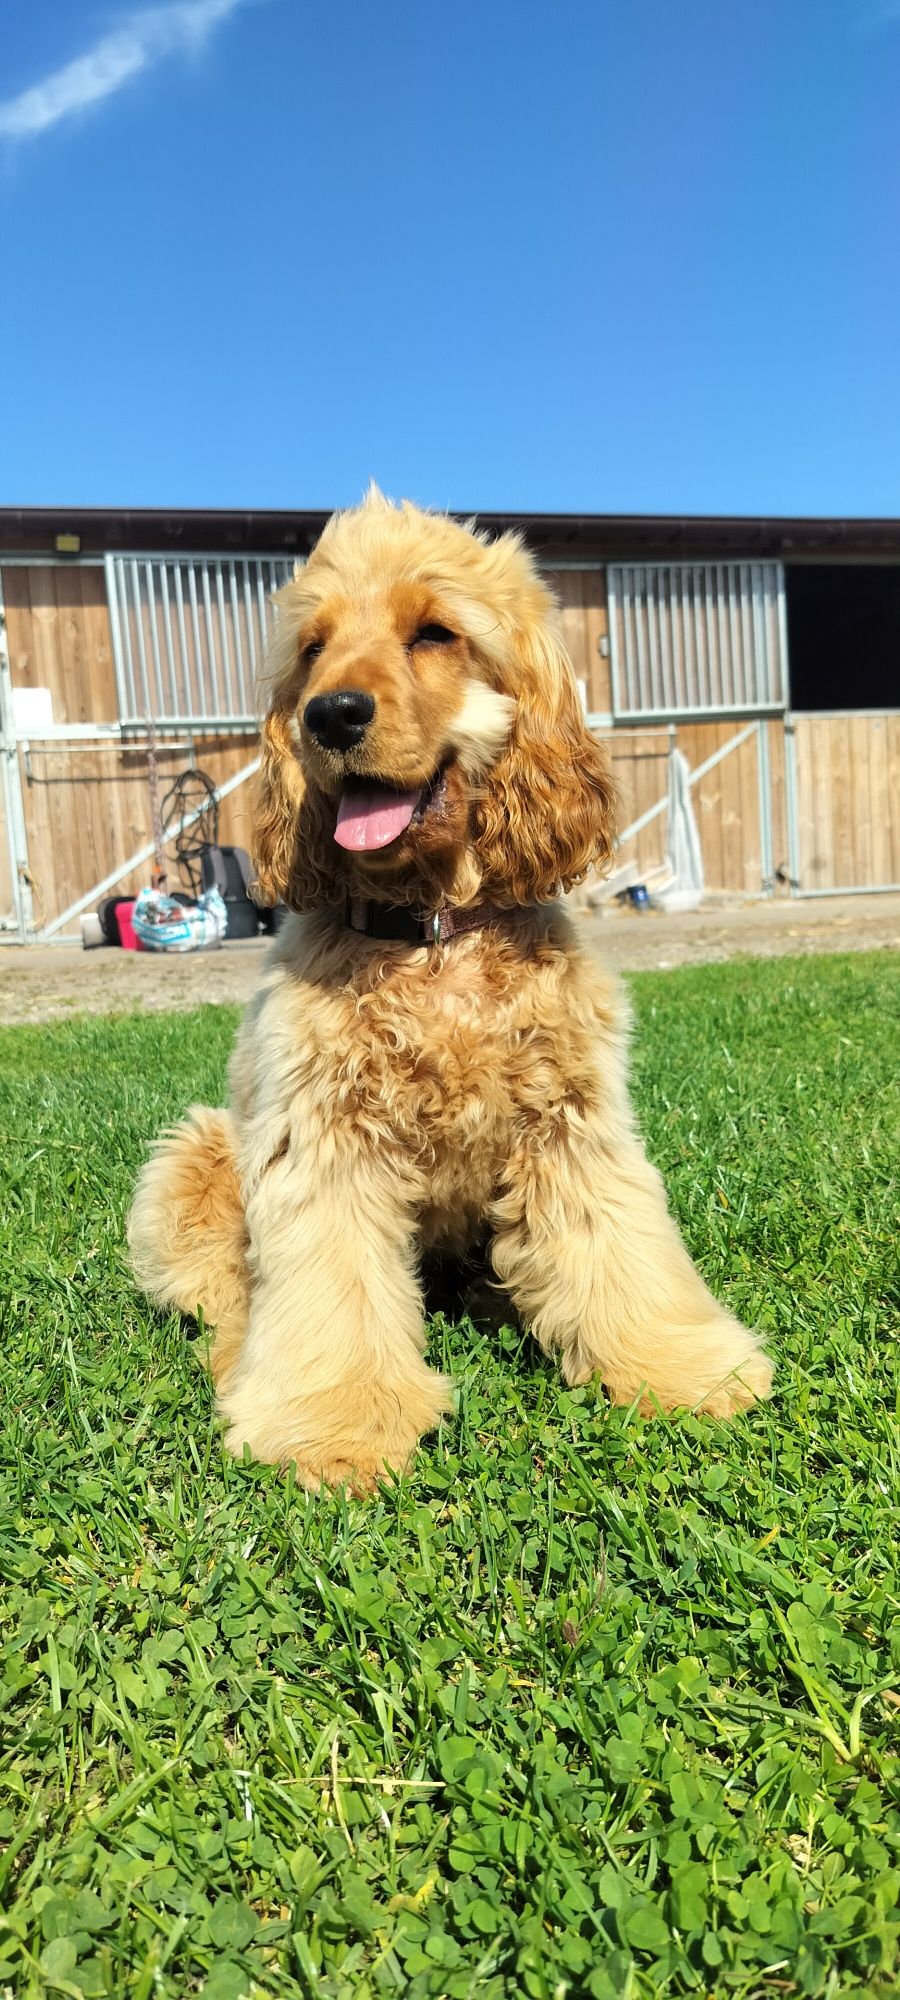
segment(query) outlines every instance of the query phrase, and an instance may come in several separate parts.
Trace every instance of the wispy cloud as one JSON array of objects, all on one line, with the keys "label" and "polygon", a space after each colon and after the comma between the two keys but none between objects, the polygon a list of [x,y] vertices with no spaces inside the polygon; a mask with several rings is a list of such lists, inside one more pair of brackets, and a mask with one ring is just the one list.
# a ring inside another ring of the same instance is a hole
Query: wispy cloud
[{"label": "wispy cloud", "polygon": [[169,55],[201,46],[213,28],[245,4],[245,0],[177,0],[177,4],[143,9],[126,18],[124,24],[98,41],[93,47],[17,96],[0,104],[0,136],[19,139],[43,133],[60,122],[99,105],[153,65]]}]

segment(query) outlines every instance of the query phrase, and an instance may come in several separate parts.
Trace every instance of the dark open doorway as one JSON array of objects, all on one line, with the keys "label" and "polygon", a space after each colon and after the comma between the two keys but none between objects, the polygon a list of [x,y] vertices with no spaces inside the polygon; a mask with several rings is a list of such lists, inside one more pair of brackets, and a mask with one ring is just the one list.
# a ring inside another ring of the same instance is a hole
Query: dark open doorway
[{"label": "dark open doorway", "polygon": [[900,565],[808,565],[787,568],[786,587],[791,707],[799,711],[863,709],[883,710],[900,707]]}]

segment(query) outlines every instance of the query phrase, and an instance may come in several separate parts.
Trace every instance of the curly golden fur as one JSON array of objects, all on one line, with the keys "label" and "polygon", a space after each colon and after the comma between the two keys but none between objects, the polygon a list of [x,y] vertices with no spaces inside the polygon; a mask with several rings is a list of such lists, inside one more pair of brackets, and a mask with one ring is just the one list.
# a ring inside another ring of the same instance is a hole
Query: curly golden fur
[{"label": "curly golden fur", "polygon": [[[570,1384],[600,1375],[614,1401],[666,1408],[686,1405],[724,1416],[768,1393],[771,1368],[756,1339],[716,1304],[688,1257],[634,1128],[627,1091],[622,999],[577,940],[559,896],[610,856],[614,798],[603,752],[584,726],[572,669],[553,627],[553,603],[521,541],[507,534],[492,542],[447,518],[388,503],[374,489],[360,508],[333,517],[308,562],[280,595],[268,680],[254,852],[263,894],[291,907],[232,1058],[230,1111],[197,1110],[159,1142],[137,1188],[129,1233],[135,1270],[150,1295],[216,1325],[211,1361],[231,1449],[295,1467],[307,1487],[347,1482],[361,1492],[409,1460],[417,1441],[450,1407],[450,1383],[427,1367],[419,1265],[423,1250],[465,1247],[488,1229],[494,1271]],[[432,912],[490,904],[480,924],[444,947],[382,940],[347,927],[347,897]],[[319,723],[353,702],[369,719],[337,738]]]}]

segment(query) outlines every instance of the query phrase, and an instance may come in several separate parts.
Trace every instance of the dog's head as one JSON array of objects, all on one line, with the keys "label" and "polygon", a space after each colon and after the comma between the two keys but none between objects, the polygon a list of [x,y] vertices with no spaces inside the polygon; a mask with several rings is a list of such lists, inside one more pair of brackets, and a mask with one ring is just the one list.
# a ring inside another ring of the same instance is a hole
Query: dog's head
[{"label": "dog's head", "polygon": [[391,504],[373,489],[360,508],[333,516],[306,564],[277,598],[276,632],[269,661],[254,856],[263,895],[298,910],[338,901],[346,893],[395,901],[468,903],[482,896],[504,906],[547,900],[609,857],[612,838],[612,789],[604,755],[585,727],[572,667],[552,626],[553,601],[517,535],[505,534],[492,542],[445,517]]}]

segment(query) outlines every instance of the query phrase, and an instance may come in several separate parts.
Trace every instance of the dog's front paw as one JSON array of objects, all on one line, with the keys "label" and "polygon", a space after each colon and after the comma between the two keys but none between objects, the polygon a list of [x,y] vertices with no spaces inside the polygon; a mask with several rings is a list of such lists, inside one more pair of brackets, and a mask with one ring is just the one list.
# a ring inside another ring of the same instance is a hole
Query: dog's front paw
[{"label": "dog's front paw", "polygon": [[711,1322],[696,1327],[662,1328],[657,1336],[642,1341],[640,1357],[634,1356],[629,1367],[604,1375],[612,1402],[626,1405],[636,1400],[643,1414],[652,1415],[658,1410],[690,1409],[725,1419],[769,1396],[774,1367],[753,1334],[725,1314]]},{"label": "dog's front paw", "polygon": [[413,1450],[408,1451],[403,1463],[391,1462],[386,1451],[380,1455],[370,1449],[349,1447],[349,1456],[344,1456],[315,1452],[304,1446],[298,1452],[287,1455],[284,1465],[292,1464],[298,1485],[313,1493],[318,1493],[322,1488],[343,1489],[359,1499],[370,1496],[379,1484],[408,1469],[413,1457]]},{"label": "dog's front paw", "polygon": [[221,1396],[220,1407],[228,1422],[224,1443],[235,1456],[241,1456],[246,1444],[256,1459],[285,1468],[293,1463],[298,1484],[315,1493],[322,1487],[344,1487],[358,1495],[370,1494],[380,1481],[407,1470],[421,1434],[432,1429],[451,1406],[449,1381],[423,1367],[414,1379],[397,1387],[367,1385],[365,1394],[345,1384],[296,1404],[276,1405],[250,1393],[248,1383]]},{"label": "dog's front paw", "polygon": [[256,1460],[279,1465],[284,1471],[292,1464],[298,1484],[310,1492],[318,1492],[323,1486],[336,1489],[342,1487],[360,1497],[372,1493],[379,1481],[406,1470],[412,1457],[415,1442],[401,1455],[391,1451],[388,1439],[355,1444],[349,1439],[334,1443],[315,1444],[306,1433],[293,1443],[280,1429],[277,1434],[248,1436],[248,1425],[237,1420],[225,1432],[225,1444],[233,1455],[240,1457],[246,1444]]},{"label": "dog's front paw", "polygon": [[694,1402],[693,1407],[706,1413],[721,1417],[730,1417],[739,1410],[751,1408],[755,1403],[770,1396],[774,1369],[771,1360],[759,1346],[753,1346],[739,1358],[725,1378],[710,1384]]}]

